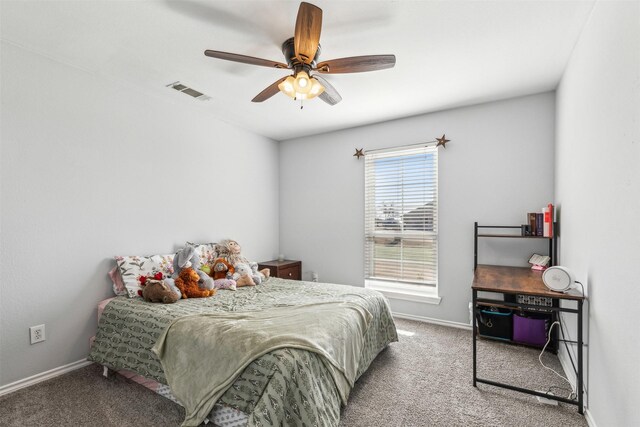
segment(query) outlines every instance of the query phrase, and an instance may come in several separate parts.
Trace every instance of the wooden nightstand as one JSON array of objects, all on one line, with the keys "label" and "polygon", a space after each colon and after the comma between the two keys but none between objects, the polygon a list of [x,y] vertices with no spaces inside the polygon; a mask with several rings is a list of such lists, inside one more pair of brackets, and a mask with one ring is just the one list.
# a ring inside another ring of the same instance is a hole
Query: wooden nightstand
[{"label": "wooden nightstand", "polygon": [[277,260],[272,260],[259,263],[259,269],[267,268],[271,271],[271,276],[285,279],[296,280],[301,280],[302,276],[301,269],[301,261],[289,260],[285,260],[281,261]]}]

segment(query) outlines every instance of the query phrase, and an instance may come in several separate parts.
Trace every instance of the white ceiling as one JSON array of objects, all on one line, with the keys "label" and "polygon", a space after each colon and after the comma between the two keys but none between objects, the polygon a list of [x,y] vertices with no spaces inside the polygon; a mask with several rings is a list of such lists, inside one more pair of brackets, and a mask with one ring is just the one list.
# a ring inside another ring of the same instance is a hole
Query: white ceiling
[{"label": "white ceiling", "polygon": [[[325,76],[343,97],[342,102],[332,107],[318,99],[305,102],[303,110],[291,99],[280,93],[263,103],[249,102],[257,93],[284,75],[286,71],[217,60],[203,56],[204,49],[220,50],[284,62],[280,47],[283,40],[292,37],[299,1],[228,1],[206,0],[163,1],[2,1],[1,35],[4,40],[127,86],[134,85],[147,94],[174,98],[175,102],[195,103],[215,117],[276,140],[281,140],[471,104],[550,90],[555,88],[595,1],[311,1],[323,9],[322,50],[321,60],[351,56],[394,53],[397,59],[396,68],[376,72]],[[201,102],[164,86],[178,80],[210,96],[212,100]]]}]

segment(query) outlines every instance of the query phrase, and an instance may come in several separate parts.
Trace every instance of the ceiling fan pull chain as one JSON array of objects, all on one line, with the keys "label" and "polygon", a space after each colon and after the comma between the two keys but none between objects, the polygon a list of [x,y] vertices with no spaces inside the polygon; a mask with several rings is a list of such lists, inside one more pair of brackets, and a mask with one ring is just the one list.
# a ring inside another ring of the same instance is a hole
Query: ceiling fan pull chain
[{"label": "ceiling fan pull chain", "polygon": [[302,111],[303,107],[303,102],[304,101],[300,100],[300,108]]}]

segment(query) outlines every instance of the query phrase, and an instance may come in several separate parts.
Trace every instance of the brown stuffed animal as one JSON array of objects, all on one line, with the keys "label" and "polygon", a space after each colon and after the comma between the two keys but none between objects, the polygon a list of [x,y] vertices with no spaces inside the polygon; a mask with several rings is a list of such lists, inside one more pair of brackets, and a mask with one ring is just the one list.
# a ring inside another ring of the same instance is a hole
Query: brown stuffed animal
[{"label": "brown stuffed animal", "polygon": [[175,303],[180,297],[175,293],[167,286],[163,280],[147,279],[143,290],[142,295],[145,301],[150,302]]},{"label": "brown stuffed animal", "polygon": [[198,284],[200,278],[197,272],[193,268],[189,267],[181,270],[178,277],[175,280],[175,284],[180,291],[183,299],[192,298],[201,298],[215,295],[216,289],[209,290],[200,288]]},{"label": "brown stuffed animal", "polygon": [[222,258],[217,258],[214,262],[212,270],[212,276],[215,280],[222,279],[226,279],[228,275],[232,275],[235,271],[234,267],[228,262]]}]

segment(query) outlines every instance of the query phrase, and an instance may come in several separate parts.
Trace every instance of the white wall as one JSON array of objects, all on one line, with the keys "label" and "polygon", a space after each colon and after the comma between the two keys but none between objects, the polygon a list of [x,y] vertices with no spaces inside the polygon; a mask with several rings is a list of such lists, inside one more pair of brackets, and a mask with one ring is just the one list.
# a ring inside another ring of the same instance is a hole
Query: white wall
[{"label": "white wall", "polygon": [[[468,306],[473,266],[473,223],[518,225],[526,222],[526,212],[537,211],[551,202],[553,196],[554,92],[412,117],[353,129],[285,141],[280,144],[280,249],[287,257],[302,260],[306,280],[312,271],[318,272],[320,281],[342,283],[363,286],[364,264],[364,161],[353,158],[354,148],[370,149],[411,144],[432,140],[445,132],[452,141],[439,151],[439,280],[441,303],[437,306],[399,300],[391,300],[392,309],[396,312],[457,322],[468,323]],[[483,242],[480,263],[524,264],[532,252],[546,250],[543,242],[519,242],[514,248],[514,242],[494,239]]]},{"label": "white wall", "polygon": [[637,328],[640,296],[638,270],[640,259],[640,2],[597,2],[570,60],[557,92],[556,198],[562,222],[560,262],[575,272],[578,280],[587,285],[589,298],[588,403],[590,414],[598,426],[640,426],[640,372],[637,365],[640,354],[640,334]]},{"label": "white wall", "polygon": [[[220,122],[208,114],[204,105],[182,94],[148,96],[132,88],[124,87],[2,42],[2,59],[1,230],[0,367],[0,386],[86,357],[89,337],[96,331],[96,302],[112,295],[106,274],[113,264],[113,255],[171,253],[186,240],[207,241],[231,236],[240,241],[247,256],[255,260],[272,259],[278,252],[278,143]],[[46,323],[46,342],[29,346],[28,326]]]}]

